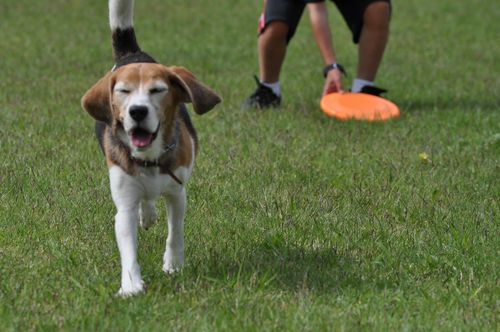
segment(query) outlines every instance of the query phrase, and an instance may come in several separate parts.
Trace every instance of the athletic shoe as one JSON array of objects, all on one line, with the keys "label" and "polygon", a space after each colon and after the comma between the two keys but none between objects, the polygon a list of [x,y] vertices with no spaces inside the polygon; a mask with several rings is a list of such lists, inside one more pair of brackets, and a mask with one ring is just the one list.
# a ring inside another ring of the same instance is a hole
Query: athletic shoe
[{"label": "athletic shoe", "polygon": [[276,107],[280,106],[281,102],[281,97],[275,94],[272,89],[263,85],[256,76],[254,76],[257,86],[255,92],[251,95],[243,102],[242,107],[247,108],[264,109],[272,107]]},{"label": "athletic shoe", "polygon": [[380,88],[374,86],[370,86],[366,85],[361,89],[360,93],[363,93],[372,95],[377,96],[381,96],[381,94],[388,92],[386,89]]}]

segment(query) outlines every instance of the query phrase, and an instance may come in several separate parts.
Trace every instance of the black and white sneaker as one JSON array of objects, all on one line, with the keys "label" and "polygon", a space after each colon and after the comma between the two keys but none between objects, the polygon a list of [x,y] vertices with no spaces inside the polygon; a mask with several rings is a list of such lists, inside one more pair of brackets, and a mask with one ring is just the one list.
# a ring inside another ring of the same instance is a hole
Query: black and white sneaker
[{"label": "black and white sneaker", "polygon": [[281,102],[281,97],[277,95],[273,92],[271,88],[265,86],[259,81],[258,77],[254,76],[257,86],[255,92],[251,95],[243,102],[242,106],[248,109],[252,108],[257,109],[264,109],[272,107],[276,107],[280,106]]},{"label": "black and white sneaker", "polygon": [[373,86],[364,85],[360,92],[361,93],[363,93],[372,95],[377,96],[381,96],[381,94],[388,92],[386,89],[380,88]]}]

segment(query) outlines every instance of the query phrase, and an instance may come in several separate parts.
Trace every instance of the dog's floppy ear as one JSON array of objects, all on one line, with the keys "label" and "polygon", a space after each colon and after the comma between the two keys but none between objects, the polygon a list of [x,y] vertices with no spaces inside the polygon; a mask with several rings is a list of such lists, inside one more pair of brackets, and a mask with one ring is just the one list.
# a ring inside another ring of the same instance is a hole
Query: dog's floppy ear
[{"label": "dog's floppy ear", "polygon": [[174,86],[178,88],[181,102],[192,103],[194,109],[197,114],[203,114],[209,111],[217,104],[221,102],[221,98],[212,90],[201,82],[197,80],[193,74],[183,67],[175,67],[167,67],[174,75],[169,75],[169,80]]},{"label": "dog's floppy ear", "polygon": [[96,84],[89,89],[81,99],[81,104],[84,110],[85,110],[95,119],[104,122],[110,126],[112,121],[111,110],[111,102],[110,98],[112,89],[112,85],[113,77],[112,72],[108,72],[104,77],[99,80]]}]

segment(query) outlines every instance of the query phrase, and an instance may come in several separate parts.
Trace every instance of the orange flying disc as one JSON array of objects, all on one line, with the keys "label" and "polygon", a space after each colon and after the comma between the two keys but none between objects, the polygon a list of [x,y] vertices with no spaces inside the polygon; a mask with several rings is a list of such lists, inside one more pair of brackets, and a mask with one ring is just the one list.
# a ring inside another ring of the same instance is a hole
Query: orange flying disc
[{"label": "orange flying disc", "polygon": [[320,102],[320,105],[324,113],[331,117],[344,121],[349,119],[369,121],[384,121],[393,118],[399,117],[400,113],[399,108],[393,103],[381,97],[363,93],[331,93],[323,97]]}]

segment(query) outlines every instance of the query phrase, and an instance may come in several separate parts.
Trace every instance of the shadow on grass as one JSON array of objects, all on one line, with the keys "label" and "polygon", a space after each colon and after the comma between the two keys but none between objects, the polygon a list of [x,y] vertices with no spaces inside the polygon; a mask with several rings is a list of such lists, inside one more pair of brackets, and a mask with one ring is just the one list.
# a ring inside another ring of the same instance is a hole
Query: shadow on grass
[{"label": "shadow on grass", "polygon": [[338,253],[334,247],[317,249],[304,249],[287,245],[283,243],[276,243],[273,238],[268,240],[250,248],[240,256],[232,260],[228,257],[218,257],[213,261],[205,262],[207,268],[206,275],[210,280],[236,284],[240,287],[246,287],[254,289],[278,289],[284,291],[308,291],[320,294],[336,294],[347,288],[376,288],[381,289],[394,287],[394,280],[383,280],[378,272],[366,267],[371,265],[361,261],[357,261],[348,255]]},{"label": "shadow on grass", "polygon": [[496,112],[500,106],[500,99],[494,97],[486,98],[483,96],[478,96],[476,98],[472,97],[448,98],[446,99],[442,97],[415,99],[416,98],[396,100],[397,103],[401,110],[410,111],[421,111],[439,109],[439,110],[454,109],[462,109],[477,110],[475,109],[487,110]]}]

